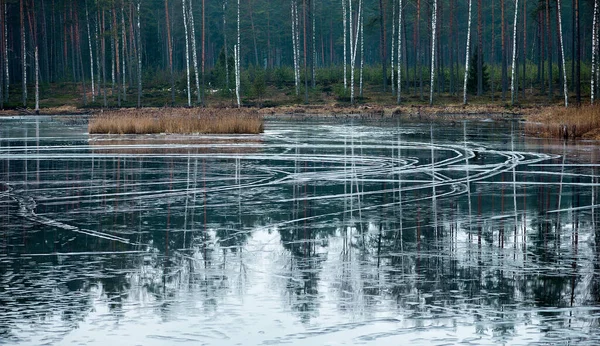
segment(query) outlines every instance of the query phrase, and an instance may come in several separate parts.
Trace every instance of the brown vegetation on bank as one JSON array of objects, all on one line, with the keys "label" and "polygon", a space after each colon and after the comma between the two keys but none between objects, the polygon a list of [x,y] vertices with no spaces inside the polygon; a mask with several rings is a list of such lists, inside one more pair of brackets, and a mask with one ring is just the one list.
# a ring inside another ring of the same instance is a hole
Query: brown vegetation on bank
[{"label": "brown vegetation on bank", "polygon": [[262,133],[264,129],[262,116],[255,111],[235,109],[182,108],[144,108],[142,109],[122,109],[102,112],[92,117],[89,122],[88,130],[90,134],[153,134],[162,133],[191,134],[195,133],[210,134],[255,134]]},{"label": "brown vegetation on bank", "polygon": [[532,114],[527,117],[528,121],[525,126],[525,132],[530,135],[555,138],[568,139],[591,139],[600,140],[600,106],[584,106],[577,108],[567,108],[561,107],[547,108],[536,114]]}]

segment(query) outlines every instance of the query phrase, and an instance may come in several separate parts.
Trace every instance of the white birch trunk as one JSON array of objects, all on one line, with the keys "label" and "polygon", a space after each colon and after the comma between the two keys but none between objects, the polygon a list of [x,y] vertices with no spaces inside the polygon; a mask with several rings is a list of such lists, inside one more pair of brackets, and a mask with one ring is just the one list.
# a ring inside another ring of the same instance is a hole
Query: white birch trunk
[{"label": "white birch trunk", "polygon": [[396,18],[396,17],[395,13],[396,9],[395,1],[392,1],[392,29],[391,50],[391,86],[392,94],[396,93],[395,92],[395,71],[394,66],[395,66],[394,62],[395,56],[395,46],[396,24],[394,19]]},{"label": "white birch trunk", "polygon": [[433,105],[434,84],[435,74],[435,59],[436,49],[435,51],[436,43],[437,17],[437,0],[434,0],[433,6],[432,21],[432,36],[431,59],[431,65],[430,88],[430,106]]},{"label": "white birch trunk", "polygon": [[188,107],[191,107],[191,92],[190,71],[190,67],[189,44],[189,35],[187,15],[187,11],[186,0],[182,0],[183,16],[185,40],[185,45],[186,67],[187,85]]},{"label": "white birch trunk", "polygon": [[138,0],[137,5],[137,46],[138,70],[138,97],[137,104],[138,108],[141,107],[142,85],[142,62],[141,29],[141,23],[140,16],[141,18],[140,12],[141,0]]},{"label": "white birch trunk", "polygon": [[343,59],[344,59],[343,63],[344,85],[345,90],[347,87],[347,65],[346,67],[347,61],[347,18],[346,1],[348,0],[342,0],[343,18],[343,38],[344,42],[343,49]]},{"label": "white birch trunk", "polygon": [[100,59],[101,55],[100,50],[100,44],[99,35],[100,27],[100,23],[98,19],[99,18],[97,15],[96,19],[96,23],[94,31],[94,33],[96,49],[97,54],[96,55],[96,71],[98,72],[97,85],[96,89],[98,94],[98,96],[100,96],[100,92],[101,88],[100,88],[102,72],[101,74],[101,64]]},{"label": "white birch trunk", "polygon": [[92,97],[92,101],[95,102],[95,86],[94,65],[94,60],[91,35],[89,20],[89,11],[87,7],[87,0],[85,4],[86,8],[87,29],[88,43],[90,56],[91,84]]},{"label": "white birch trunk", "polygon": [[315,14],[316,10],[315,0],[311,1],[312,9],[311,13],[312,19],[312,45],[313,49],[312,72],[312,87],[315,88],[316,86],[316,70],[317,60],[316,37],[316,18]]},{"label": "white birch trunk", "polygon": [[597,20],[598,8],[598,0],[595,0],[594,3],[593,21],[592,44],[592,51],[591,80],[591,104],[593,105],[595,101],[595,83],[596,67],[597,69],[596,62],[597,49],[596,45],[597,41],[596,40],[598,30],[597,26],[598,24]]},{"label": "white birch trunk", "polygon": [[397,103],[400,104],[401,102],[401,92],[402,70],[402,39],[401,41],[402,33],[402,15],[403,1],[399,0],[398,19],[398,42],[397,47],[398,51],[397,54],[398,58],[397,73],[398,74],[397,79]]},{"label": "white birch trunk", "polygon": [[516,62],[516,56],[517,50],[516,52],[517,42],[517,28],[518,10],[519,6],[518,5],[519,1],[515,0],[515,13],[514,17],[513,36],[513,48],[512,61],[511,84],[511,105],[514,105],[515,99],[515,82]]},{"label": "white birch trunk", "polygon": [[[114,37],[112,34],[110,39],[111,45],[111,66],[112,90],[114,94],[115,83],[116,85],[115,65],[115,46]],[[109,13],[109,19],[111,31],[117,29],[112,26],[112,22],[110,19],[110,11]]]},{"label": "white birch trunk", "polygon": [[[121,61],[122,67],[122,77],[123,99],[125,101],[127,101],[127,92],[126,81],[127,77],[126,72],[126,47],[127,49],[126,31],[124,11],[124,2],[121,5],[121,18],[122,32],[121,36],[122,42],[122,57]],[[92,82],[92,90],[93,88],[93,80]]]},{"label": "white birch trunk", "polygon": [[354,104],[354,68],[355,60],[354,49],[355,47],[353,43],[354,42],[353,19],[353,15],[352,0],[348,0],[349,5],[348,18],[349,31],[350,41],[350,96],[351,104]]},{"label": "white birch trunk", "polygon": [[239,47],[237,44],[234,48],[235,71],[235,86],[237,104],[239,109],[241,107],[240,90],[240,78],[239,57]]},{"label": "white birch trunk", "polygon": [[[26,107],[27,95],[27,79],[26,46],[26,40],[24,22],[23,17],[20,22],[23,23],[23,27],[21,29],[21,33],[22,55],[22,78],[23,88],[22,92],[23,102],[23,107]],[[21,16],[23,16],[23,4],[21,0]]]},{"label": "white birch trunk", "polygon": [[236,70],[235,68],[236,74],[236,94],[238,106],[239,109],[241,107],[240,88],[240,62],[241,58],[240,57],[241,50],[240,21],[240,0],[238,0],[237,3],[237,43],[235,52]]},{"label": "white birch trunk", "polygon": [[364,9],[362,9],[360,15],[360,32],[361,52],[360,73],[360,82],[359,90],[360,98],[363,98],[363,80],[364,60],[365,62],[364,55]]},{"label": "white birch trunk", "polygon": [[5,19],[3,24],[4,26],[4,54],[5,76],[5,90],[4,90],[7,96],[9,94],[10,78],[9,70],[8,47],[8,27],[6,17],[7,19],[8,13],[7,8],[8,8],[6,3],[5,2],[4,11],[4,17]]},{"label": "white birch trunk", "polygon": [[197,90],[197,103],[200,104],[201,102],[201,93],[199,73],[200,73],[198,66],[197,49],[195,35],[195,25],[193,13],[193,9],[192,4],[193,0],[189,0],[189,16],[191,31],[192,50],[193,54],[193,60],[196,86]]},{"label": "white birch trunk", "polygon": [[565,107],[568,107],[568,93],[567,78],[565,58],[564,45],[562,26],[561,0],[557,0],[558,19],[560,46],[561,50],[561,54],[563,74],[563,91],[565,103]]},{"label": "white birch trunk", "polygon": [[292,36],[293,55],[294,71],[295,88],[296,92],[296,96],[299,96],[299,87],[298,72],[297,74],[298,68],[298,57],[296,37],[296,13],[297,9],[296,4],[296,0],[292,0],[291,2]]},{"label": "white birch trunk", "polygon": [[352,9],[352,1],[348,2],[350,3],[349,19],[350,23],[350,40],[351,38],[350,47],[351,55],[350,59],[351,69],[351,103],[354,104],[354,100],[355,74],[356,58],[358,49],[358,43],[360,34],[360,30],[362,18],[362,4],[363,0],[359,0],[359,4],[358,13],[357,17],[358,21],[356,24],[356,29],[354,29],[352,24],[353,20]]},{"label": "white birch trunk", "polygon": [[467,103],[467,85],[469,69],[469,60],[470,50],[471,34],[472,12],[472,0],[469,0],[468,19],[467,41],[466,48],[466,55],[465,72],[464,77],[463,100],[463,104],[466,105]]},{"label": "white birch trunk", "polygon": [[300,31],[299,13],[297,5],[297,3],[295,0],[295,18],[294,18],[296,25],[295,23],[296,31],[296,46],[297,66],[296,74],[300,89],[301,81],[301,71],[300,73],[301,65],[301,60],[300,47],[301,43],[300,38]]}]

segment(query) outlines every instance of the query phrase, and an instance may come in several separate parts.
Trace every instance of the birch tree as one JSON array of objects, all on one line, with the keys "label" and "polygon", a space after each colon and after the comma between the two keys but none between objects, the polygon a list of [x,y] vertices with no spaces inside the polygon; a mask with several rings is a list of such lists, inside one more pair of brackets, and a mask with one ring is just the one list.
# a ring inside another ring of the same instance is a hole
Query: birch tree
[{"label": "birch tree", "polygon": [[6,101],[8,101],[10,82],[9,60],[8,55],[8,27],[7,23],[8,13],[8,7],[7,3],[4,3],[3,9],[0,9],[3,13],[3,18],[2,29],[3,35],[2,39],[4,43],[3,47],[4,59],[4,80],[5,86],[4,90],[5,96]]},{"label": "birch tree", "polygon": [[469,69],[470,52],[471,36],[472,11],[472,0],[469,0],[468,17],[467,41],[466,46],[466,58],[464,78],[463,99],[463,104],[466,105],[467,103],[467,84]]},{"label": "birch tree", "polygon": [[402,66],[402,28],[403,22],[402,24],[403,1],[399,0],[398,19],[398,37],[397,50],[398,50],[397,54],[398,58],[397,71],[397,103],[400,104],[401,102],[401,98]]},{"label": "birch tree", "polygon": [[[127,102],[127,88],[126,83],[127,79],[126,66],[127,44],[126,33],[126,27],[124,11],[124,0],[121,3],[121,30],[122,50],[121,54],[122,76],[121,81],[123,92],[123,100]],[[92,84],[93,86],[93,81]]]},{"label": "birch tree", "polygon": [[356,59],[360,34],[361,23],[362,19],[363,4],[363,0],[359,0],[358,6],[357,18],[356,29],[353,29],[353,18],[352,1],[349,1],[349,17],[350,47],[350,63],[351,67],[350,71],[351,77],[350,87],[351,97],[351,103],[354,104],[355,75],[355,71]]},{"label": "birch tree", "polygon": [[515,10],[513,32],[513,49],[512,60],[511,83],[511,105],[515,106],[514,105],[515,101],[515,82],[516,58],[517,36],[517,27],[518,11],[519,5],[518,7],[519,0],[515,0]]},{"label": "birch tree", "polygon": [[94,62],[94,58],[92,46],[92,38],[90,28],[90,20],[87,0],[86,0],[85,4],[86,14],[86,23],[87,29],[88,43],[90,58],[90,63],[91,83],[92,101],[96,102],[95,101],[95,89]]},{"label": "birch tree", "polygon": [[240,24],[240,0],[238,0],[237,3],[237,44],[235,47],[235,62],[236,66],[235,70],[236,78],[236,95],[238,107],[239,108],[241,107],[240,88],[240,49],[241,45]]},{"label": "birch tree", "polygon": [[189,35],[187,15],[187,11],[186,0],[182,0],[183,18],[184,29],[185,39],[185,47],[186,67],[187,87],[188,107],[191,107],[191,92],[190,71],[190,67],[189,44]]},{"label": "birch tree", "polygon": [[395,13],[396,9],[396,2],[392,0],[392,28],[391,51],[391,88],[392,94],[395,94],[395,45],[396,25],[395,19],[396,17]]},{"label": "birch tree", "polygon": [[362,9],[360,15],[360,33],[361,51],[360,55],[361,59],[360,64],[360,74],[359,91],[359,95],[362,100],[363,96],[363,75],[365,58],[364,55],[364,9]]},{"label": "birch tree", "polygon": [[347,79],[347,10],[346,6],[347,6],[346,0],[342,0],[343,23],[343,38],[344,42],[343,47],[343,67],[344,89],[347,89],[347,84],[348,86]]},{"label": "birch tree", "polygon": [[27,63],[26,59],[27,55],[26,43],[25,32],[24,4],[23,0],[20,0],[20,19],[21,39],[22,75],[22,101],[23,107],[26,107],[27,101]]},{"label": "birch tree", "polygon": [[[142,49],[141,34],[141,30],[140,9],[142,0],[137,0],[137,34],[136,32],[137,39],[137,50],[136,48],[137,53],[138,71],[137,75],[138,79],[138,94],[137,107],[139,108],[141,107],[142,85]],[[171,76],[172,79],[172,73]]]},{"label": "birch tree", "polygon": [[193,63],[194,67],[195,79],[197,95],[197,103],[200,104],[202,100],[201,99],[201,93],[199,72],[198,64],[197,49],[196,42],[195,25],[193,13],[193,9],[192,4],[193,0],[189,0],[189,6],[188,11],[189,25],[191,29],[190,36],[191,36],[192,50]]},{"label": "birch tree", "polygon": [[296,18],[297,4],[296,0],[291,0],[291,15],[292,37],[293,63],[294,65],[294,74],[295,88],[296,96],[299,96],[299,86],[298,63],[298,54],[296,36],[297,27],[296,26]]},{"label": "birch tree", "polygon": [[591,73],[591,104],[593,105],[595,101],[595,78],[597,66],[596,67],[597,46],[598,24],[597,20],[598,12],[598,0],[595,0],[594,3],[593,21],[592,40],[592,50],[591,54],[592,58]]},{"label": "birch tree", "polygon": [[436,43],[437,17],[437,0],[434,0],[433,6],[432,21],[432,36],[431,59],[431,65],[430,88],[430,101],[429,99],[430,106],[433,105],[434,84],[435,72],[435,65],[436,49],[435,51]]},{"label": "birch tree", "polygon": [[564,95],[565,107],[568,107],[568,95],[567,76],[565,58],[564,45],[562,25],[562,9],[561,0],[557,0],[558,21],[559,37],[559,41],[561,52],[561,56],[563,75],[563,91]]}]

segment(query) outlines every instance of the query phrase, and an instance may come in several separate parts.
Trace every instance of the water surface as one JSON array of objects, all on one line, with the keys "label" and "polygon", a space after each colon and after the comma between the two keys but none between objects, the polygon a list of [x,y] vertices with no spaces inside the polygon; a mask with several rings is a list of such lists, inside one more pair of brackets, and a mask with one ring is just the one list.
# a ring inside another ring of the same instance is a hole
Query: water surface
[{"label": "water surface", "polygon": [[594,143],[568,143],[524,138],[517,123],[471,122],[435,125],[355,120],[267,121],[265,134],[254,136],[89,136],[86,121],[70,117],[0,118],[0,344],[23,345],[144,345],[401,344],[426,345],[465,344],[600,344],[600,154]]}]

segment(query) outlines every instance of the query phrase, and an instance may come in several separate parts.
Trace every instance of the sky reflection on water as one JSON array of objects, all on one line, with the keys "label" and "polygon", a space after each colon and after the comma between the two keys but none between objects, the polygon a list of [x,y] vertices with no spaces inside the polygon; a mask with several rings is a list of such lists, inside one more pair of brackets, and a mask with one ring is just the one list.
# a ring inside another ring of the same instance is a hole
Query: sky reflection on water
[{"label": "sky reflection on water", "polygon": [[600,257],[599,152],[592,143],[569,144],[521,137],[518,124],[477,122],[429,125],[352,120],[268,121],[265,134],[258,136],[87,136],[85,123],[68,118],[0,118],[0,343],[15,344],[158,345],[179,343],[219,345],[274,344],[522,344],[573,343],[595,345],[600,344]]}]

